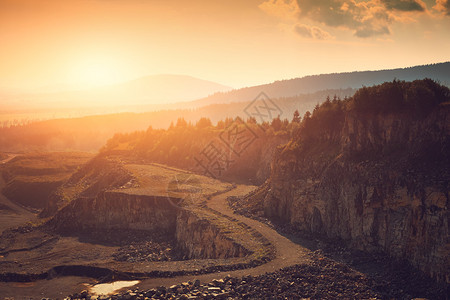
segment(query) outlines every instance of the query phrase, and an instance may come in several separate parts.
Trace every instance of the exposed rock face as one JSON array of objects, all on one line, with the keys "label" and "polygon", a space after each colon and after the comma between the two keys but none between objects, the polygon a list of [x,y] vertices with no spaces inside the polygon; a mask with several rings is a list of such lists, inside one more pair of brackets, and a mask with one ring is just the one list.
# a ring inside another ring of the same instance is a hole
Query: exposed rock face
[{"label": "exposed rock face", "polygon": [[335,132],[310,139],[293,141],[278,152],[272,163],[272,173],[262,201],[265,215],[290,223],[300,230],[347,240],[356,247],[366,250],[382,250],[394,257],[405,258],[413,264],[439,280],[450,282],[449,198],[450,158],[450,110],[448,106],[441,106],[423,118],[418,119],[404,113],[358,115],[347,112],[341,123],[337,123]]},{"label": "exposed rock face", "polygon": [[220,258],[243,257],[249,254],[249,251],[221,233],[219,229],[209,222],[208,220],[199,218],[197,215],[187,210],[182,210],[178,213],[176,228],[176,238],[179,248],[186,254],[189,259],[208,258]]},{"label": "exposed rock face", "polygon": [[224,171],[222,179],[233,182],[242,182],[257,185],[263,184],[270,176],[270,166],[271,160],[278,145],[284,144],[289,141],[289,136],[286,134],[282,134],[268,137],[259,131],[257,131],[258,138],[252,143],[238,156],[232,157],[232,162],[229,167]]},{"label": "exposed rock face", "polygon": [[71,202],[57,213],[47,224],[59,232],[73,234],[81,233],[89,231],[114,230],[132,230],[147,231],[158,236],[175,237],[178,249],[189,259],[196,259],[242,257],[250,253],[245,248],[228,238],[215,226],[206,219],[202,219],[189,210],[180,208],[178,205],[181,199],[162,196],[137,195],[113,191],[106,191],[93,198],[80,198]]},{"label": "exposed rock face", "polygon": [[135,195],[124,193],[110,191],[101,193],[94,198],[80,198],[71,202],[67,206],[60,210],[50,222],[58,231],[65,232],[77,232],[91,230],[107,230],[120,229],[143,230],[151,231],[157,233],[174,234],[177,215],[177,207],[173,204],[180,201],[179,199],[157,196]]}]

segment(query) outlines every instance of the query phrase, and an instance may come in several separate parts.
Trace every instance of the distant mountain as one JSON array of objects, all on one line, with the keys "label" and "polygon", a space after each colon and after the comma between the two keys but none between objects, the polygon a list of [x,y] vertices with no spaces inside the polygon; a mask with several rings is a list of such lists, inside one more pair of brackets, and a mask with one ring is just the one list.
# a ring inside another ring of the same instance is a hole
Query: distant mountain
[{"label": "distant mountain", "polygon": [[154,75],[144,77],[111,87],[107,87],[98,90],[101,93],[117,93],[127,97],[128,101],[138,104],[152,104],[172,102],[182,102],[197,99],[211,95],[218,92],[225,92],[233,89],[232,88],[214,82],[183,75],[166,75]]},{"label": "distant mountain", "polygon": [[[183,118],[194,125],[202,117],[208,118],[215,124],[219,121],[228,118],[234,118],[238,116],[245,120],[249,117],[244,110],[251,102],[239,102],[237,103],[214,104],[194,109],[190,108],[141,112],[137,113],[126,112],[122,113],[92,115],[79,118],[53,118],[48,120],[19,125],[14,123],[2,124],[0,121],[0,152],[43,151],[64,151],[68,150],[85,151],[96,151],[101,147],[116,133],[127,133],[146,130],[150,126],[156,129],[169,127],[171,123],[177,124],[177,118]],[[323,102],[328,96],[332,97],[335,95],[342,98],[351,93],[352,89],[344,90],[328,90],[292,97],[273,99],[280,111],[271,115],[275,118],[278,114],[282,119],[292,120],[295,109],[299,111],[302,117],[307,110],[312,111],[317,104]],[[269,117],[264,121],[271,121]],[[9,127],[6,125],[18,125]]]},{"label": "distant mountain", "polygon": [[223,92],[231,90],[232,88],[217,83],[188,76],[180,75],[154,75],[144,77],[124,83],[101,87],[89,90],[75,91],[69,91],[54,93],[12,94],[0,94],[1,105],[0,110],[33,109],[52,107],[57,106],[62,108],[75,107],[112,107],[140,105],[155,105],[180,102],[190,101],[208,96],[218,92]]},{"label": "distant mountain", "polygon": [[[176,75],[158,75],[145,77],[120,84],[84,91],[67,92],[40,94],[36,93],[23,95],[4,93],[0,92],[0,122],[11,121],[22,123],[27,120],[82,117],[82,116],[130,112],[145,112],[165,110],[189,110],[217,104],[241,103],[243,107],[234,105],[230,115],[234,116],[242,114],[245,107],[244,102],[250,102],[263,92],[271,99],[276,99],[280,103],[280,98],[296,97],[303,100],[295,103],[306,108],[324,101],[328,94],[331,98],[335,94],[341,98],[352,96],[357,89],[363,86],[371,86],[395,79],[410,81],[417,79],[430,78],[450,87],[450,61],[431,65],[417,66],[408,68],[376,71],[364,71],[316,75],[293,79],[277,81],[267,84],[233,90],[229,87],[212,82],[188,76]],[[290,105],[282,109],[285,115],[281,117],[291,115],[294,106]],[[224,116],[221,112],[217,112],[218,120]]]},{"label": "distant mountain", "polygon": [[302,94],[307,94],[329,89],[346,89],[351,88],[355,90],[364,86],[370,86],[379,84],[396,79],[408,81],[419,79],[429,78],[449,87],[450,87],[450,62],[404,68],[374,71],[362,71],[343,73],[324,74],[309,76],[287,80],[276,81],[272,83],[235,90],[224,93],[219,93],[190,103],[191,106],[199,107],[210,104],[219,103],[225,103],[251,101],[263,91],[269,98],[290,97]]}]

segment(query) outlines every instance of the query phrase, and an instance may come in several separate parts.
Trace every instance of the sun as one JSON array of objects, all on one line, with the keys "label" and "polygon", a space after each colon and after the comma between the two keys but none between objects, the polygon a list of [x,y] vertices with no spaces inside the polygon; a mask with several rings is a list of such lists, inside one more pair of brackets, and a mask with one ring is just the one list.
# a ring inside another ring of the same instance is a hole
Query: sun
[{"label": "sun", "polygon": [[123,72],[121,72],[120,61],[111,57],[103,55],[97,55],[95,56],[85,57],[74,62],[70,74],[70,78],[71,84],[83,88],[90,88],[110,85],[122,81]]}]

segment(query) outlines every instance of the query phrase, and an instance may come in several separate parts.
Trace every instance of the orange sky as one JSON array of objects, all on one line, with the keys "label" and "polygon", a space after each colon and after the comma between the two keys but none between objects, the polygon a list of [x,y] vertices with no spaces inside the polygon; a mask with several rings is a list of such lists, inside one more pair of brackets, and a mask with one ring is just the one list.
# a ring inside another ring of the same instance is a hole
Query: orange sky
[{"label": "orange sky", "polygon": [[392,68],[446,61],[450,61],[450,4],[445,0],[432,1],[412,0],[320,0],[232,0],[228,1],[200,0],[182,1],[158,0],[0,0],[0,89],[25,89],[41,87],[82,88],[122,81],[152,74],[185,74],[236,87],[241,87],[312,74],[359,70]]}]

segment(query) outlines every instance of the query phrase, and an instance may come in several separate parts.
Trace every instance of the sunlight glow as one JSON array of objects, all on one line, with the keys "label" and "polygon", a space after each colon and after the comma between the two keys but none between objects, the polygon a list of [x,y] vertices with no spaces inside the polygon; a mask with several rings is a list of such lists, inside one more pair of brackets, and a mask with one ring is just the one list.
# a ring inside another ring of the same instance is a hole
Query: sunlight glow
[{"label": "sunlight glow", "polygon": [[69,79],[72,85],[81,87],[82,88],[86,88],[102,86],[113,84],[124,80],[119,60],[106,56],[98,55],[96,56],[86,57],[75,62],[70,72]]}]

